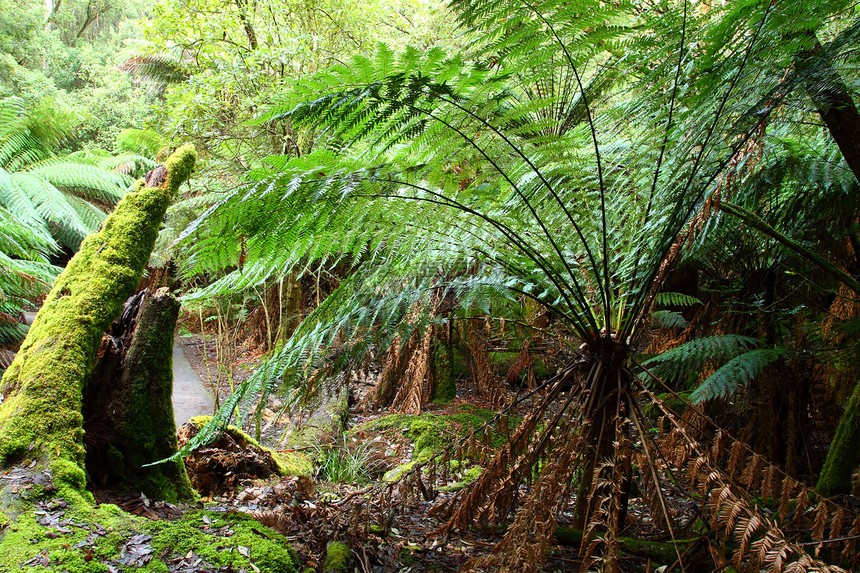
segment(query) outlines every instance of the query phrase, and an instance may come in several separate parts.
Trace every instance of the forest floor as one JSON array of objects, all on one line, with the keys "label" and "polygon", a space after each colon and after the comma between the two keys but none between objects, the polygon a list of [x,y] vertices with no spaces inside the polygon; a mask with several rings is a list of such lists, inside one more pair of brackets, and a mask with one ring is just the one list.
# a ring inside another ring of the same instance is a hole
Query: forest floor
[{"label": "forest floor", "polygon": [[[391,416],[362,410],[362,399],[374,380],[354,375],[350,382],[349,418],[343,434],[321,432],[314,443],[292,448],[285,438],[297,422],[281,412],[281,401],[272,396],[264,415],[261,443],[272,449],[313,459],[313,470],[307,475],[260,479],[237,472],[229,482],[237,487],[209,493],[201,500],[204,507],[212,511],[248,513],[289,537],[304,567],[321,568],[329,541],[340,541],[352,549],[353,570],[362,572],[425,571],[457,571],[471,558],[488,553],[505,532],[494,527],[441,534],[438,530],[445,520],[442,514],[431,515],[477,475],[475,460],[461,459],[455,462],[461,470],[423,477],[423,496],[396,479],[409,471],[417,456],[426,454],[419,442],[430,440],[438,452],[442,445],[464,439],[475,425],[491,416],[491,407],[474,394],[462,393],[449,405],[432,405],[419,416]],[[216,372],[217,356],[211,343],[204,355],[200,336],[177,337],[177,344],[188,358],[191,367],[209,389]],[[549,559],[544,571],[579,571],[578,541],[559,537],[550,543]],[[639,539],[663,540],[663,532],[651,522],[642,499],[630,499],[629,526],[624,535]],[[250,351],[236,358],[233,385],[249,376],[259,361],[259,355]],[[628,556],[626,571],[650,571],[659,565],[647,547],[637,555]],[[230,384],[222,380],[220,399],[229,394]],[[676,507],[678,514],[688,510],[693,521],[693,508]],[[559,524],[572,515],[573,506],[568,508]],[[681,505],[682,496],[668,496]],[[526,401],[518,414],[524,414],[529,405]]]}]

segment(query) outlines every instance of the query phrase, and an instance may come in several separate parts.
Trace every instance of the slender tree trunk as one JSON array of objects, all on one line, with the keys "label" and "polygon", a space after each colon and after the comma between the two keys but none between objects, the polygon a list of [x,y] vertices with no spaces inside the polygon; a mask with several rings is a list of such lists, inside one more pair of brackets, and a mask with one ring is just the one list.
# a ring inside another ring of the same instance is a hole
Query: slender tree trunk
[{"label": "slender tree trunk", "polygon": [[808,94],[854,175],[860,182],[860,115],[847,87],[833,66],[830,57],[817,39],[813,37],[814,43],[812,48],[801,53],[796,59],[799,71],[807,75],[804,82]]}]

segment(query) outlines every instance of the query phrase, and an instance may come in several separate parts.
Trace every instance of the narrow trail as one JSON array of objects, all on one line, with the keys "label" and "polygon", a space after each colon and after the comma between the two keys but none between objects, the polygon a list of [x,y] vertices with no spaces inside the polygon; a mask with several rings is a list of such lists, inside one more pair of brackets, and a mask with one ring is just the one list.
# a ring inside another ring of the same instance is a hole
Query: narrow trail
[{"label": "narrow trail", "polygon": [[191,366],[180,345],[175,342],[173,349],[173,393],[172,397],[175,423],[177,427],[193,417],[203,415],[212,415],[214,407],[214,402],[211,394],[207,391],[202,382]]}]

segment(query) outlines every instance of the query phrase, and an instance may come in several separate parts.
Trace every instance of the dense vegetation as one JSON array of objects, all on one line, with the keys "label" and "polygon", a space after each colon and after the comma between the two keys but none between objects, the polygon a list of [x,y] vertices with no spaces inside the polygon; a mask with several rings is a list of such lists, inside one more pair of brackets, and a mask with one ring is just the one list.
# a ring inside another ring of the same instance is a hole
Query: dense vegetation
[{"label": "dense vegetation", "polygon": [[[412,415],[472,392],[496,412],[450,449],[424,456],[395,480],[422,493],[465,452],[483,468],[466,487],[435,507],[442,533],[498,524],[505,533],[491,554],[474,556],[461,570],[536,570],[544,564],[560,524],[577,530],[581,568],[622,569],[630,498],[640,498],[664,539],[701,542],[676,553],[678,565],[729,567],[753,570],[837,570],[857,567],[860,413],[858,330],[860,114],[855,106],[860,15],[849,2],[653,2],[453,0],[445,9],[423,1],[72,0],[7,6],[0,14],[0,278],[0,339],[11,352],[25,330],[16,316],[46,291],[62,265],[138,177],[180,144],[192,141],[201,156],[196,172],[168,212],[149,267],[149,282],[181,292],[185,308],[217,325],[221,345],[241,332],[267,354],[258,371],[234,388],[210,423],[184,446],[182,455],[211,440],[235,415],[260,434],[261,417],[273,393],[289,406],[333,392],[354,374],[372,372],[375,384],[363,408]],[[506,440],[475,444],[488,428],[506,434]],[[669,492],[697,510],[687,520]]]}]

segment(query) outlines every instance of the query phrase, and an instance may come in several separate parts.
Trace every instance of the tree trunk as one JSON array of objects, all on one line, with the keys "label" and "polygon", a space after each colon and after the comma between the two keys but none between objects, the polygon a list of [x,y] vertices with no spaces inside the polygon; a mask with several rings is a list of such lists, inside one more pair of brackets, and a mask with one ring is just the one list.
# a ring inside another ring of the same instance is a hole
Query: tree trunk
[{"label": "tree trunk", "polygon": [[832,62],[817,38],[813,38],[814,43],[812,48],[801,53],[797,58],[797,64],[800,71],[808,75],[804,82],[808,94],[854,175],[860,182],[860,140],[857,136],[860,131],[860,115],[845,83],[833,67]]},{"label": "tree trunk", "polygon": [[87,468],[91,481],[114,490],[137,492],[141,491],[151,498],[174,501],[195,497],[181,459],[147,468],[143,465],[169,457],[176,452],[177,442],[172,403],[172,358],[174,332],[180,306],[180,302],[163,288],[153,295],[146,290],[133,297],[126,304],[126,311],[112,326],[112,333],[120,343],[111,345],[103,354],[84,391],[83,404]]},{"label": "tree trunk", "polygon": [[825,463],[816,486],[816,491],[820,494],[827,497],[834,495],[849,493],[852,485],[851,480],[852,474],[860,465],[860,409],[860,382],[855,387],[837,427],[836,434],[831,443]]},{"label": "tree trunk", "polygon": [[30,461],[35,471],[47,470],[56,488],[67,498],[91,498],[85,490],[86,480],[83,441],[82,393],[96,360],[103,333],[120,313],[123,303],[134,290],[148,261],[166,210],[178,188],[191,174],[197,157],[192,146],[186,146],[177,150],[164,165],[155,169],[126,196],[104,223],[101,231],[86,238],[78,252],[60,275],[37,316],[17,356],[3,377],[0,389],[3,399],[0,409],[0,467]]}]

